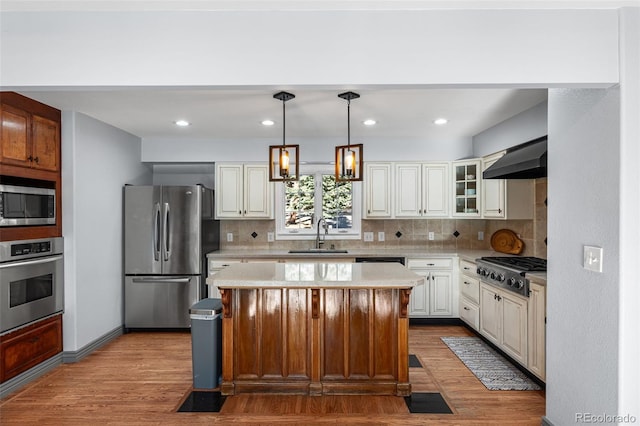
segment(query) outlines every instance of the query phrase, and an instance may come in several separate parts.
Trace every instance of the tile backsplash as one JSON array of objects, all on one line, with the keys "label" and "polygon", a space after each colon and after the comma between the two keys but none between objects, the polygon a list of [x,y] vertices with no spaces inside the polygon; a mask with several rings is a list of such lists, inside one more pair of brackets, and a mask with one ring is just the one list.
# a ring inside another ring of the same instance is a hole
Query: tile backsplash
[{"label": "tile backsplash", "polygon": [[[328,240],[326,244],[334,244],[336,248],[348,249],[363,248],[399,248],[436,250],[443,249],[490,249],[491,235],[497,230],[506,228],[515,232],[524,241],[524,249],[522,255],[546,258],[547,251],[545,242],[547,219],[546,215],[547,179],[543,178],[535,181],[535,215],[533,220],[495,220],[473,219],[408,219],[362,220],[362,232],[374,232],[374,242],[366,242],[362,240]],[[275,232],[275,220],[254,220],[242,221],[227,220],[221,222],[221,249],[245,250],[258,249],[266,249],[281,250],[310,248],[314,244],[313,240],[296,241],[284,240],[267,241],[267,232]],[[385,242],[378,241],[378,232],[385,232]],[[227,233],[233,234],[233,242],[227,242]],[[434,232],[434,240],[428,240],[429,232]],[[485,235],[483,240],[478,239],[479,231]],[[457,230],[458,236],[453,235]]]}]

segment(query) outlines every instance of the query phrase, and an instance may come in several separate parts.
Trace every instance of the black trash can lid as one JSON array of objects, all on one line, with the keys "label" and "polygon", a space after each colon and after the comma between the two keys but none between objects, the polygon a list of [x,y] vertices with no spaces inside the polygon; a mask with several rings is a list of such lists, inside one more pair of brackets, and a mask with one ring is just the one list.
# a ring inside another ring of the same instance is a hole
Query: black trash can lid
[{"label": "black trash can lid", "polygon": [[190,310],[190,314],[201,315],[213,315],[217,314],[222,313],[222,304],[221,299],[213,298],[207,298],[203,299],[191,306]]}]

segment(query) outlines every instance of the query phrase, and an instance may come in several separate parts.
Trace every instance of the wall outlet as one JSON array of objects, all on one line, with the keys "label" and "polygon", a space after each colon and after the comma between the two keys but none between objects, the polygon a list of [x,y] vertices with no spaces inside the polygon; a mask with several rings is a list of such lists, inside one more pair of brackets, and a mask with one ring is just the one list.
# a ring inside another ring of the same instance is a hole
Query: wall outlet
[{"label": "wall outlet", "polygon": [[435,236],[434,232],[428,232],[428,240],[435,240]]},{"label": "wall outlet", "polygon": [[373,232],[364,232],[364,241],[367,242],[373,242]]},{"label": "wall outlet", "polygon": [[478,231],[478,239],[479,241],[483,241],[484,239],[484,232],[482,231]]},{"label": "wall outlet", "polygon": [[267,241],[270,242],[274,242],[274,232],[267,232]]},{"label": "wall outlet", "polygon": [[227,233],[227,242],[233,242],[233,233]]},{"label": "wall outlet", "polygon": [[382,242],[385,241],[385,233],[383,231],[379,231],[381,232],[378,232],[378,241]]}]

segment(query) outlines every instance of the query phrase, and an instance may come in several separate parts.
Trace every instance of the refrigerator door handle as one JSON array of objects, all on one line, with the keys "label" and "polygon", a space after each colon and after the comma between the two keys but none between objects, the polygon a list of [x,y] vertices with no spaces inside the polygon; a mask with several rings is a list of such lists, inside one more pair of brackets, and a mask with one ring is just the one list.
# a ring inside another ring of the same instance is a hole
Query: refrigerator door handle
[{"label": "refrigerator door handle", "polygon": [[164,203],[165,216],[163,233],[164,237],[164,245],[165,243],[164,252],[164,260],[167,261],[170,256],[170,231],[169,233],[170,225],[170,210],[169,203]]},{"label": "refrigerator door handle", "polygon": [[160,204],[156,203],[154,207],[154,220],[153,225],[154,229],[153,236],[154,258],[155,262],[160,260],[160,250],[161,252],[160,239],[161,226],[160,215]]},{"label": "refrigerator door handle", "polygon": [[131,282],[138,283],[152,283],[156,282],[179,283],[186,283],[190,282],[191,278],[189,277],[178,278],[174,277],[168,277],[164,278],[160,277],[154,278],[133,278]]}]

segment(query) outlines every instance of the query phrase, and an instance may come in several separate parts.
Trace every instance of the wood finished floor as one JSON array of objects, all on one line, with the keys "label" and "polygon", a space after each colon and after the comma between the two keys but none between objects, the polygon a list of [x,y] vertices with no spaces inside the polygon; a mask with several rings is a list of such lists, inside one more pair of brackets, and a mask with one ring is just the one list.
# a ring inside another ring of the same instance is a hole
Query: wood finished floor
[{"label": "wood finished floor", "polygon": [[0,401],[0,425],[40,425],[229,424],[272,425],[276,424],[421,425],[540,425],[545,411],[545,395],[543,391],[488,391],[449,349],[441,342],[440,337],[472,335],[464,326],[412,326],[410,330],[410,353],[417,355],[425,368],[410,368],[410,375],[413,392],[440,392],[455,414],[410,414],[401,397],[343,396],[312,397],[273,395],[240,395],[227,398],[221,413],[181,413],[175,412],[191,389],[191,346],[189,333],[133,333],[121,336],[77,363],[63,365]]}]

